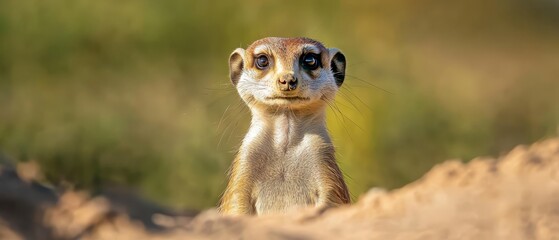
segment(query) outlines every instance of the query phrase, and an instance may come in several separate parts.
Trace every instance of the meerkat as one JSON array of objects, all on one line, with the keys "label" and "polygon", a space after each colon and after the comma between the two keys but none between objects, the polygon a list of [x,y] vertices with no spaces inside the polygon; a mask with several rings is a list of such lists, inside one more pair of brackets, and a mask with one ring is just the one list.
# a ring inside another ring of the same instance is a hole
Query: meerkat
[{"label": "meerkat", "polygon": [[229,59],[230,80],[250,110],[252,119],[249,129],[233,162],[229,174],[229,182],[223,194],[218,208],[221,213],[237,215],[242,214],[259,215],[273,213],[283,213],[308,206],[327,207],[350,203],[350,196],[342,174],[336,162],[334,148],[327,129],[325,116],[328,103],[332,101],[344,81],[346,65],[345,57],[339,49],[327,48],[319,42],[308,38],[272,38],[258,39],[245,50],[241,48],[234,50]]}]

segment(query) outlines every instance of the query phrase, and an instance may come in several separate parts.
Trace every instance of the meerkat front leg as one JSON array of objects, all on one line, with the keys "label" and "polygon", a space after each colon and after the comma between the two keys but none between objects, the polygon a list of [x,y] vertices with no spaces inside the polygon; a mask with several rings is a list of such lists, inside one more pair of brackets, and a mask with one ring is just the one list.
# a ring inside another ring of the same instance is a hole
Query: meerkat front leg
[{"label": "meerkat front leg", "polygon": [[239,167],[240,161],[238,156],[233,162],[230,172],[230,179],[226,189],[222,196],[220,204],[218,210],[223,213],[228,214],[236,215],[249,214],[254,214],[255,212],[254,205],[252,199],[252,190],[253,188],[251,183],[250,178],[246,173],[242,172],[242,168]]},{"label": "meerkat front leg", "polygon": [[229,191],[224,194],[221,205],[220,204],[219,210],[221,213],[235,215],[242,215],[246,214],[250,215],[255,214],[255,210],[251,200],[251,193],[247,192],[243,189],[227,189],[231,191]]},{"label": "meerkat front leg", "polygon": [[348,189],[343,179],[343,175],[336,163],[334,158],[333,151],[329,154],[333,157],[325,161],[325,164],[322,165],[322,175],[320,187],[318,193],[318,198],[317,207],[332,207],[350,203],[350,197]]}]

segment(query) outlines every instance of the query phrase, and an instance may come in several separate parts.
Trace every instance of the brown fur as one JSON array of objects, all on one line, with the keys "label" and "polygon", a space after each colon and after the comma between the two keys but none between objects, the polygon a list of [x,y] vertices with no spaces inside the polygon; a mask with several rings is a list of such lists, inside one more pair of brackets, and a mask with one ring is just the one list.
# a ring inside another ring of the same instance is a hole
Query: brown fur
[{"label": "brown fur", "polygon": [[[220,202],[219,211],[229,214],[261,214],[290,211],[307,206],[325,207],[349,203],[350,197],[341,172],[336,163],[334,149],[326,128],[325,111],[328,101],[332,101],[343,80],[345,69],[345,57],[336,49],[327,49],[319,42],[305,38],[266,38],[254,42],[246,50],[236,49],[230,57],[230,70],[231,80],[251,110],[253,119],[251,126],[230,169],[229,182]],[[299,59],[310,51],[320,56],[320,67],[315,70],[303,69]],[[292,91],[280,90],[275,82],[286,74],[291,74],[298,79],[299,86]],[[265,69],[255,68],[254,60],[261,54],[265,54],[269,59],[270,65]],[[274,100],[274,96],[289,97],[296,97],[303,100]]]},{"label": "brown fur", "polygon": [[239,169],[239,157],[236,157],[229,171],[229,182],[227,187],[221,199],[220,206],[220,211],[227,213],[236,214],[254,214],[255,212],[252,202],[250,198],[250,190],[253,186],[252,182],[247,180],[251,178],[237,169]]}]

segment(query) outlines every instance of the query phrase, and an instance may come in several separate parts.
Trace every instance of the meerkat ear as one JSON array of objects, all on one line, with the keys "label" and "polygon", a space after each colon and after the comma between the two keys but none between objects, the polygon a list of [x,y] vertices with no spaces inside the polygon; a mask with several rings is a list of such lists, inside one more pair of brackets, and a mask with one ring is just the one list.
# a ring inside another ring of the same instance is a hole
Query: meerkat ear
[{"label": "meerkat ear", "polygon": [[333,73],[337,86],[340,87],[345,79],[346,61],[345,57],[342,52],[338,49],[334,48],[331,48],[327,50],[329,50],[330,62],[331,70]]},{"label": "meerkat ear", "polygon": [[236,86],[241,76],[244,66],[244,58],[245,50],[241,48],[238,48],[234,50],[230,56],[229,61],[229,69],[230,79],[232,83],[232,84]]}]

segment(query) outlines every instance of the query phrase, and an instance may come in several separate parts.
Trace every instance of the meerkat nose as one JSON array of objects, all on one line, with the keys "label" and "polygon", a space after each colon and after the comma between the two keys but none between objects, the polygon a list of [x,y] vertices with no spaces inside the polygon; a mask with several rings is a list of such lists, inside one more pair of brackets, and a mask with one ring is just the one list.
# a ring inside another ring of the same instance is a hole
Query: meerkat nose
[{"label": "meerkat nose", "polygon": [[298,80],[297,79],[294,75],[293,73],[287,73],[282,75],[281,75],[278,80],[277,85],[278,89],[282,91],[291,91],[296,89],[298,84]]}]

